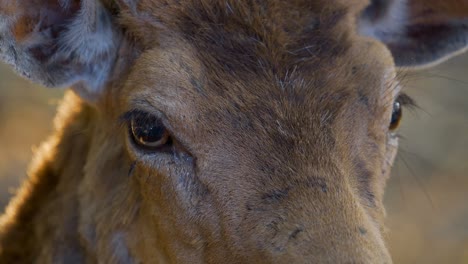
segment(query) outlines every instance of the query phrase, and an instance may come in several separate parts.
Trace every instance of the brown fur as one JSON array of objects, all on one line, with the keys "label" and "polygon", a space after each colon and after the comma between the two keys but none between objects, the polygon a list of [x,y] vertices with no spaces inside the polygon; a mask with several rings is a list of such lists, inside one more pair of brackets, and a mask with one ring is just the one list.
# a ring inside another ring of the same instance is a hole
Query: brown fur
[{"label": "brown fur", "polygon": [[[383,191],[396,151],[396,140],[388,130],[394,100],[399,92],[392,56],[385,46],[378,41],[357,35],[357,17],[368,2],[343,0],[325,1],[296,0],[290,1],[143,0],[139,1],[104,1],[104,5],[123,30],[122,37],[113,29],[119,50],[106,50],[106,58],[116,56],[109,79],[91,103],[69,92],[60,108],[55,134],[37,155],[30,176],[0,222],[0,263],[161,263],[390,263],[391,259],[384,242],[384,222]],[[162,119],[176,141],[170,153],[148,153],[131,144],[123,116],[136,110],[147,112]],[[19,42],[33,30],[16,19],[11,28]],[[23,2],[14,8],[6,0],[0,2],[2,12],[26,7]],[[73,89],[79,94],[88,88],[84,82],[74,84]],[[33,56],[38,62],[47,64],[50,58]]]}]

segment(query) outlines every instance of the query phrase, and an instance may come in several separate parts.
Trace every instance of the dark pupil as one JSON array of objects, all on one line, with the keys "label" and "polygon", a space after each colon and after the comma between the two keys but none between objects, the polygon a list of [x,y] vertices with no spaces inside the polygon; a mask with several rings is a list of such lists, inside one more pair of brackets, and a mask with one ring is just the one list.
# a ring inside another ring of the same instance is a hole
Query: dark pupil
[{"label": "dark pupil", "polygon": [[391,121],[390,127],[391,129],[395,129],[399,124],[400,120],[402,116],[402,111],[400,102],[396,101],[394,104],[393,109]]},{"label": "dark pupil", "polygon": [[165,131],[165,130],[164,126],[160,125],[158,125],[158,121],[156,120],[142,120],[136,119],[133,125],[133,132],[135,135],[140,141],[152,143],[150,142],[156,142],[160,140],[164,137]]}]

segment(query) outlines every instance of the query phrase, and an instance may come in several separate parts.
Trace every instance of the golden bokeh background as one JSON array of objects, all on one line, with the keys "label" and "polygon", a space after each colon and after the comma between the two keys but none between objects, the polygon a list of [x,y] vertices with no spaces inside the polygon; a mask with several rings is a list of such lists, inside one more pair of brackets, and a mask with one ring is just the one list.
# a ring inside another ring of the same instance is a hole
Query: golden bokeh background
[{"label": "golden bokeh background", "polygon": [[[407,74],[404,80],[406,92],[416,100],[421,109],[413,111],[406,111],[401,132],[400,150],[393,171],[393,175],[388,184],[385,203],[387,209],[388,243],[395,263],[435,263],[468,264],[468,54],[451,60],[438,67],[415,74]],[[38,87],[18,77],[5,65],[0,65],[0,211],[1,213],[22,180],[26,177],[27,166],[35,147],[51,133],[53,116],[63,91]]]}]

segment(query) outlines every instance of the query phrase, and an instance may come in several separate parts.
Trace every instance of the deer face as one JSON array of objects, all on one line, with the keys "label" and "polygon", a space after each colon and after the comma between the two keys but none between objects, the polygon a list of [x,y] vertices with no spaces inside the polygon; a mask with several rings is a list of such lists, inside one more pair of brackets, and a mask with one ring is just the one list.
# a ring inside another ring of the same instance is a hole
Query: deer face
[{"label": "deer face", "polygon": [[[163,226],[162,230],[153,229],[154,236],[175,225],[174,218],[192,225],[181,225],[192,241],[196,241],[195,247],[203,246],[207,239],[238,255],[246,254],[250,259],[274,261],[278,257],[294,260],[296,256],[312,259],[322,257],[317,253],[329,254],[330,247],[345,251],[355,243],[373,246],[366,257],[388,257],[380,233],[382,222],[382,189],[396,149],[395,137],[389,129],[393,107],[398,91],[389,53],[381,44],[363,38],[330,40],[329,45],[336,49],[337,54],[324,53],[329,55],[298,62],[304,55],[299,46],[294,48],[300,55],[278,50],[279,62],[271,61],[272,54],[263,54],[258,40],[250,40],[250,36],[234,36],[226,32],[223,44],[197,35],[193,45],[183,39],[166,40],[170,45],[158,45],[138,58],[127,85],[122,91],[126,94],[124,117],[128,127],[127,149],[135,163],[133,177],[145,179],[141,187],[148,195],[148,205],[152,208],[157,203],[160,208],[153,217]],[[243,47],[226,55],[223,45]],[[167,207],[174,211],[165,213],[168,218],[160,219],[159,211]],[[343,240],[333,242],[325,238],[335,233]],[[165,241],[168,246],[177,243],[171,234]],[[203,237],[202,230],[210,230],[209,238]],[[217,28],[210,33],[219,34],[221,29]],[[314,42],[300,44],[312,47]],[[156,188],[167,193],[153,192]],[[337,220],[341,225],[331,224]],[[199,50],[204,45],[206,52]],[[169,202],[164,196],[170,196]]]},{"label": "deer face", "polygon": [[[375,1],[366,8],[366,1],[241,1],[188,1],[184,3],[157,1],[38,1],[31,3],[2,1],[0,5],[4,29],[0,41],[3,57],[18,68],[20,72],[38,82],[51,86],[69,85],[82,99],[75,98],[86,112],[84,139],[87,149],[77,192],[79,202],[93,206],[81,208],[77,232],[84,244],[82,251],[99,259],[149,262],[155,259],[172,262],[277,262],[390,263],[391,259],[384,243],[384,223],[383,192],[397,148],[396,128],[401,117],[401,105],[409,101],[401,92],[395,73],[395,61],[401,66],[412,66],[430,63],[465,47],[466,39],[464,25],[442,20],[421,25],[410,20],[421,12],[417,3]],[[436,52],[429,48],[416,53],[420,38],[445,47]],[[446,38],[431,39],[430,35],[450,26],[453,33],[439,33]],[[438,14],[434,8],[423,13],[431,15]],[[453,14],[446,7],[444,15]]]}]

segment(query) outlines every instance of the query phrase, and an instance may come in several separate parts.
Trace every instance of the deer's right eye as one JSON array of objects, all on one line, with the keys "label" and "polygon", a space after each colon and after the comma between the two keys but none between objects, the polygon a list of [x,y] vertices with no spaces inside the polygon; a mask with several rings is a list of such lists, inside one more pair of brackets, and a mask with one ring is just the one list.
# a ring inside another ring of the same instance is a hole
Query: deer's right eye
[{"label": "deer's right eye", "polygon": [[137,113],[132,116],[129,121],[129,131],[134,142],[138,147],[142,147],[148,150],[160,150],[171,145],[172,141],[171,137],[169,133],[160,119],[154,116],[147,114]]}]

